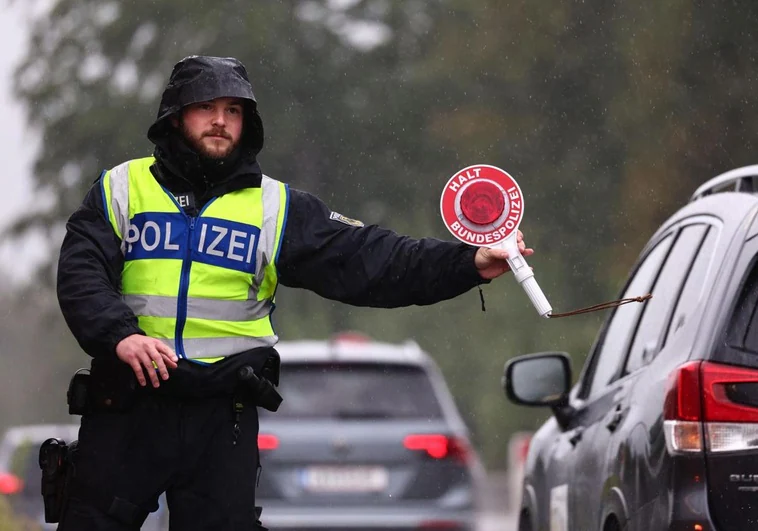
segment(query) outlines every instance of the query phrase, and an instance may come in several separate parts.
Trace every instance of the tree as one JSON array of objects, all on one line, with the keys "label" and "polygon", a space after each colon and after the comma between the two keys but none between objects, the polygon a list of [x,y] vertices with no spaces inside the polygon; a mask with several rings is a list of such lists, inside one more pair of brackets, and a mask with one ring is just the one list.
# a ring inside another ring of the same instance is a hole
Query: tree
[{"label": "tree", "polygon": [[[267,0],[255,3],[231,0],[212,3],[61,0],[36,20],[29,52],[16,77],[17,92],[27,104],[31,124],[43,132],[43,146],[34,171],[38,191],[53,198],[51,210],[20,221],[14,231],[43,230],[57,248],[63,223],[101,171],[128,158],[149,155],[152,149],[144,135],[157,107],[157,100],[174,62],[191,53],[237,56],[248,66],[268,134],[261,161],[264,172],[319,195],[336,211],[415,236],[450,238],[439,219],[438,200],[442,185],[459,168],[484,161],[512,172],[526,195],[525,231],[538,253],[531,260],[543,289],[557,312],[613,298],[645,241],[655,229],[706,177],[749,161],[756,141],[755,24],[758,7],[744,0],[711,6],[692,0],[629,3],[502,0],[424,2],[420,0]],[[538,320],[525,296],[510,279],[484,287],[488,312],[482,313],[476,291],[437,306],[389,312],[349,308],[303,292],[281,290],[276,322],[283,338],[324,337],[340,329],[362,329],[383,340],[414,338],[438,359],[469,419],[476,424],[485,456],[492,464],[504,463],[503,433],[534,426],[542,417],[507,404],[498,385],[504,360],[517,354],[537,350],[568,350],[581,364],[605,313],[556,322]],[[53,260],[41,276],[52,282]]]}]

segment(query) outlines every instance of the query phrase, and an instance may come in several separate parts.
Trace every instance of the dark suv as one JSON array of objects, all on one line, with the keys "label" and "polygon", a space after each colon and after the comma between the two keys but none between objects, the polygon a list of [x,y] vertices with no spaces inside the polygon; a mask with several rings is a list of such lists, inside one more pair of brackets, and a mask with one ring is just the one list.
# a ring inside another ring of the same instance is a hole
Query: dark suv
[{"label": "dark suv", "polygon": [[611,313],[601,329],[576,385],[572,389],[569,359],[564,353],[542,353],[512,359],[505,367],[504,385],[507,396],[517,404],[551,406],[553,415],[533,437],[526,464],[519,521],[519,530],[639,530],[742,531],[758,527],[758,197],[758,165],[733,170],[708,181],[695,192],[690,202],[664,223],[644,248],[620,296],[654,295],[647,303],[623,305]]}]

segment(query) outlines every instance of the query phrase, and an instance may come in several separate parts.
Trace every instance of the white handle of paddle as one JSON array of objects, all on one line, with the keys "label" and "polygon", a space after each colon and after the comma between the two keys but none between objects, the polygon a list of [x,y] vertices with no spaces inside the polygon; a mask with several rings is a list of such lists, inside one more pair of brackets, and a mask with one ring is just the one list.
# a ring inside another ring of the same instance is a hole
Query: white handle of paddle
[{"label": "white handle of paddle", "polygon": [[495,247],[505,249],[508,253],[507,261],[516,279],[521,285],[540,316],[548,319],[553,309],[552,308],[536,280],[533,272],[519,251],[516,239],[516,231]]}]

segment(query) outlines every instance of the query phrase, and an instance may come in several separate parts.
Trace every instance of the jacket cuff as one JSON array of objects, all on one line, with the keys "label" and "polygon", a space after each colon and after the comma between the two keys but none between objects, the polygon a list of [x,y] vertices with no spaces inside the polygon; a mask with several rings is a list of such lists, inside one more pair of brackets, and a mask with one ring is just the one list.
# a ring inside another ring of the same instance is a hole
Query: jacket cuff
[{"label": "jacket cuff", "polygon": [[113,328],[108,336],[104,341],[102,347],[94,357],[116,358],[116,347],[121,341],[127,337],[135,334],[146,335],[144,331],[131,323],[123,323],[122,325]]},{"label": "jacket cuff", "polygon": [[456,274],[462,279],[473,287],[484,284],[489,284],[491,280],[483,278],[476,267],[475,262],[475,256],[479,248],[466,245],[464,245],[465,249],[462,254]]}]

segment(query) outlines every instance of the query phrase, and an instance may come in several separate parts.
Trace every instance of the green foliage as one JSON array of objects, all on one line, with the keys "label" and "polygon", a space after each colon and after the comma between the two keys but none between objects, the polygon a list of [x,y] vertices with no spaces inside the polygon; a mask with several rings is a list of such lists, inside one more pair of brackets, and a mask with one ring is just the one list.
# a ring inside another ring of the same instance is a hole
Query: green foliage
[{"label": "green foliage", "polygon": [[83,366],[85,360],[68,331],[51,294],[41,289],[18,294],[0,294],[0,306],[2,313],[0,320],[0,352],[8,370],[0,371],[0,435],[8,425],[23,423],[40,423],[60,421],[68,422],[72,419],[66,415],[65,395],[69,377],[76,368]]},{"label": "green foliage", "polygon": [[[37,18],[30,49],[16,76],[16,90],[27,105],[32,124],[42,130],[44,145],[35,165],[35,186],[55,199],[52,209],[19,222],[16,232],[41,228],[57,248],[62,224],[101,170],[152,151],[144,135],[157,110],[158,96],[175,61],[189,54],[233,55],[247,63],[268,134],[261,160],[265,172],[318,195],[337,211],[411,235],[449,238],[439,220],[438,199],[443,184],[457,169],[475,163],[493,163],[513,173],[527,197],[523,229],[537,253],[531,260],[543,289],[557,312],[612,299],[645,241],[662,220],[683,203],[698,184],[721,171],[752,162],[758,138],[756,64],[758,3],[742,0],[710,4],[690,0],[623,2],[596,0],[577,2],[510,0],[373,0],[187,1],[60,0]],[[503,466],[508,433],[531,428],[547,414],[508,405],[499,386],[504,361],[517,354],[542,350],[569,350],[579,371],[604,314],[549,321],[538,319],[525,296],[510,278],[486,286],[487,311],[482,314],[477,292],[431,307],[388,311],[349,308],[306,293],[280,290],[276,320],[281,338],[325,337],[341,329],[361,329],[382,340],[415,339],[439,361],[490,465]],[[370,47],[355,36],[378,37]]]},{"label": "green foliage", "polygon": [[16,515],[12,509],[10,501],[7,497],[0,495],[0,531],[40,531],[40,526],[32,522],[25,518]]}]

